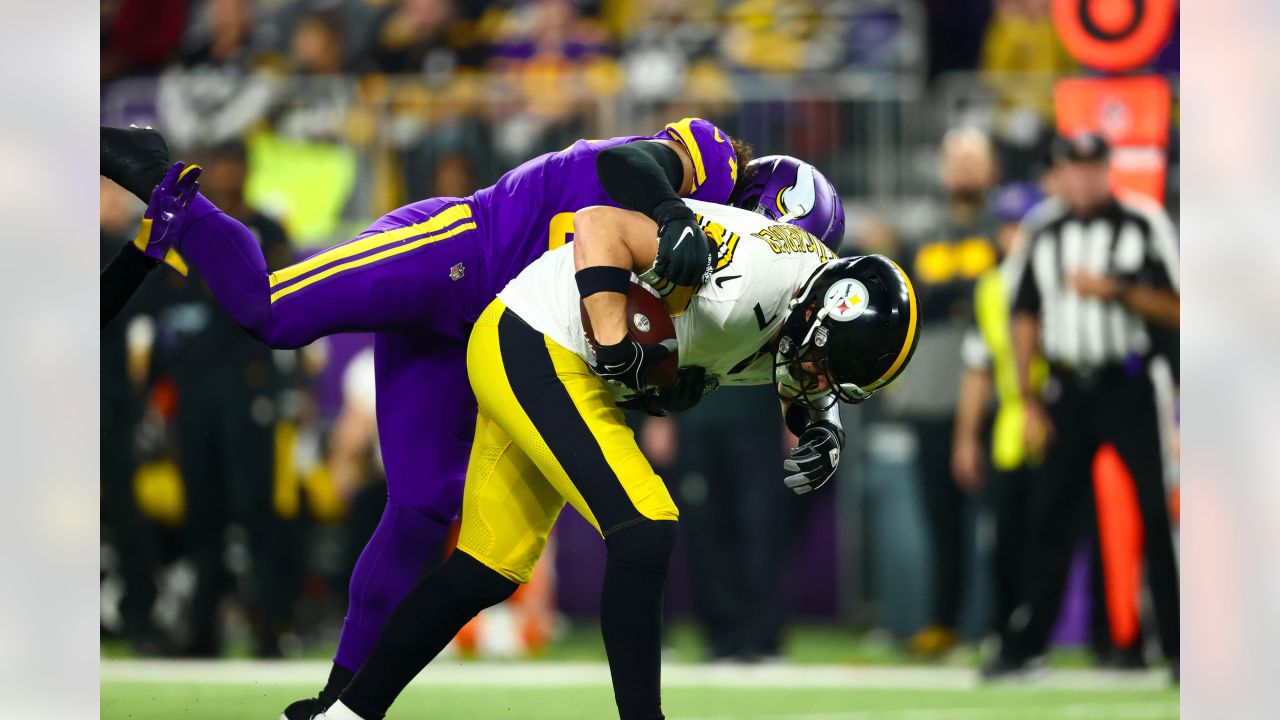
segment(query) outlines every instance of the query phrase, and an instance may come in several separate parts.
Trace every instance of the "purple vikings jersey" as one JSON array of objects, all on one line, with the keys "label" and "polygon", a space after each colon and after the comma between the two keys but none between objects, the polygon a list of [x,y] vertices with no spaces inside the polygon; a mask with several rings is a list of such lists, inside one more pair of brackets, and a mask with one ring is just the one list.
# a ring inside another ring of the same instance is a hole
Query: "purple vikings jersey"
[{"label": "purple vikings jersey", "polygon": [[727,203],[737,179],[737,157],[727,135],[709,121],[687,117],[669,125],[657,135],[620,137],[603,140],[580,140],[564,150],[539,156],[506,173],[494,186],[480,190],[470,198],[474,208],[484,263],[484,302],[475,307],[473,316],[478,316],[490,299],[523,269],[546,252],[573,240],[573,212],[592,205],[615,205],[601,186],[596,173],[596,155],[604,149],[639,140],[663,139],[678,142],[687,150],[692,160],[694,176],[690,198],[716,203]]},{"label": "purple vikings jersey", "polygon": [[204,276],[217,300],[241,326],[273,348],[298,348],[330,333],[373,332],[377,423],[387,479],[387,503],[381,520],[352,573],[349,604],[334,663],[352,671],[361,666],[376,642],[389,615],[422,576],[432,550],[445,535],[460,506],[476,420],[476,401],[467,377],[466,346],[472,324],[505,285],[541,255],[572,240],[573,212],[591,205],[614,205],[597,180],[596,156],[601,150],[628,142],[655,139],[678,141],[688,152],[693,166],[692,198],[725,204],[736,182],[737,158],[727,136],[705,120],[685,118],[653,136],[577,142],[565,150],[536,158],[505,174],[497,184],[468,198],[430,198],[403,206],[378,219],[355,238],[270,273],[254,233],[197,194],[179,250]]}]

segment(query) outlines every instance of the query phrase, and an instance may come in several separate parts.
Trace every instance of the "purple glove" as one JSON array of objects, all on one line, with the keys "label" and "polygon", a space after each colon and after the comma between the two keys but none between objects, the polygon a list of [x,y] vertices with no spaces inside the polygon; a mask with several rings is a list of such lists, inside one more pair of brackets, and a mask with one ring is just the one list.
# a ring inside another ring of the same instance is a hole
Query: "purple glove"
[{"label": "purple glove", "polygon": [[133,243],[138,250],[151,259],[165,262],[185,277],[188,273],[187,264],[172,247],[182,235],[187,216],[186,209],[199,190],[198,178],[201,172],[200,165],[187,166],[180,161],[171,166],[163,179],[154,189]]}]

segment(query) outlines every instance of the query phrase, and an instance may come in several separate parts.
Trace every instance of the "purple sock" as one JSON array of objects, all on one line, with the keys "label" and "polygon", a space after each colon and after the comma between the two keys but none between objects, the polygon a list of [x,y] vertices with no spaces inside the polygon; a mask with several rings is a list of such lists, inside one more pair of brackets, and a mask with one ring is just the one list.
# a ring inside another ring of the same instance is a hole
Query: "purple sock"
[{"label": "purple sock", "polygon": [[400,602],[420,580],[429,561],[448,532],[449,525],[423,511],[389,499],[378,525],[356,563],[350,582],[349,606],[334,659],[335,663],[352,671],[358,670],[371,651],[389,617]]}]

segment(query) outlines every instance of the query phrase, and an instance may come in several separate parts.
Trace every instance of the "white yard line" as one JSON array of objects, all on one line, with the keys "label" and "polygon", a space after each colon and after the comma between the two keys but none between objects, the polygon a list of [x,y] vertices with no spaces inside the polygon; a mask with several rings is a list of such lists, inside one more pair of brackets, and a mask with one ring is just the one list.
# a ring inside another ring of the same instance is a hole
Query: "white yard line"
[{"label": "white yard line", "polygon": [[[1030,716],[1041,720],[1097,720],[1102,717],[1111,720],[1160,720],[1179,717],[1178,702],[1144,702],[1123,703],[1079,703],[1056,705],[980,706],[936,708],[908,708],[826,713],[813,713],[759,716],[752,716],[750,720],[1024,720]],[[690,716],[690,720],[741,720],[740,716]]]},{"label": "white yard line", "polygon": [[[800,665],[713,666],[692,664],[664,664],[663,672],[664,687],[771,688],[853,688],[915,690],[964,690],[980,687],[975,669],[947,667]],[[313,685],[327,677],[330,666],[328,661],[180,660],[129,660],[102,660],[100,677],[103,682],[288,685]],[[487,687],[538,687],[609,686],[608,667],[602,663],[570,662],[471,662],[440,659],[413,681],[416,686]],[[1153,690],[1167,687],[1167,674],[1155,671],[1137,673],[1055,668],[1036,681],[996,685],[1001,688],[1084,690]],[[829,716],[804,716],[819,720],[858,720],[862,715],[840,714]],[[916,720],[916,716],[904,716],[904,720]]]}]

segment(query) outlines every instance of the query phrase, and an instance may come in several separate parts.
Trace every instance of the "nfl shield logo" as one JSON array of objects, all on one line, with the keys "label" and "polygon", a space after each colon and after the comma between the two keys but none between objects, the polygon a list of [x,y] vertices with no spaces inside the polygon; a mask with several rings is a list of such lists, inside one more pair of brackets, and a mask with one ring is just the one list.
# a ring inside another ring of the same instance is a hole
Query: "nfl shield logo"
[{"label": "nfl shield logo", "polygon": [[450,276],[451,280],[456,281],[464,277],[465,273],[465,267],[461,262],[451,267],[450,272]]}]

